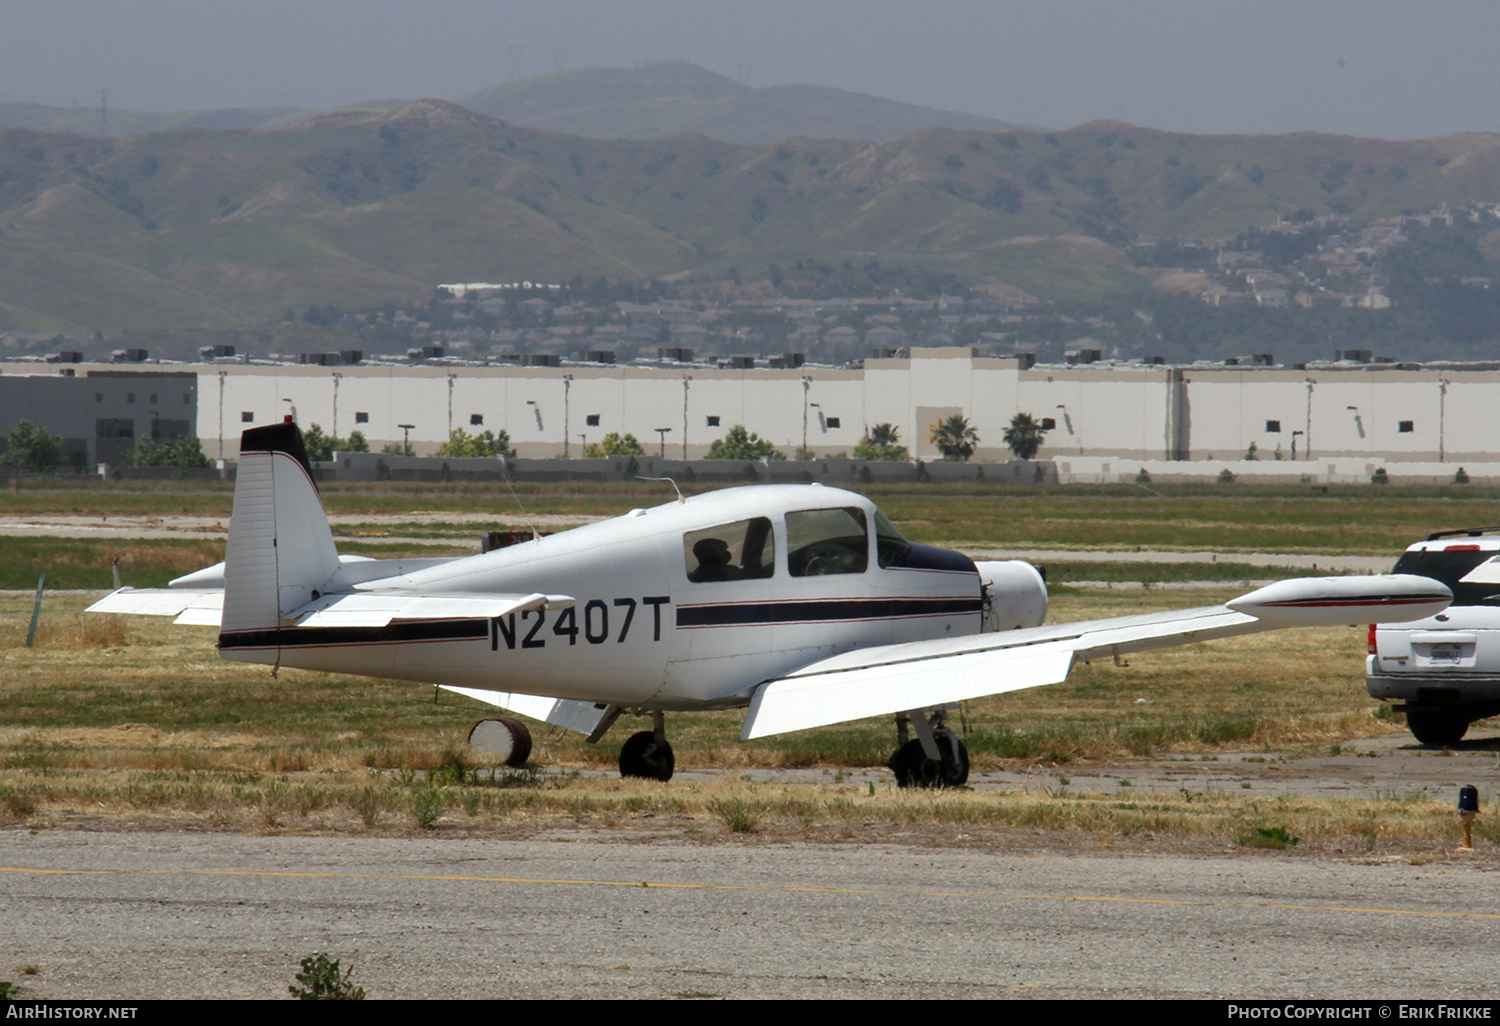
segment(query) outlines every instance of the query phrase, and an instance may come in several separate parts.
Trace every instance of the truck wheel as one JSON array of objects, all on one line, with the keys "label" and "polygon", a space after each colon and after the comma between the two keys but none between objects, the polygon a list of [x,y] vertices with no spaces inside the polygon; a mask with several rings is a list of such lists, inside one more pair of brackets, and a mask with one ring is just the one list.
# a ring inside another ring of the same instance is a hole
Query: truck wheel
[{"label": "truck wheel", "polygon": [[1425,712],[1408,711],[1406,715],[1409,729],[1416,739],[1423,744],[1450,744],[1461,740],[1467,732],[1469,722],[1468,717],[1461,713],[1424,711]]}]

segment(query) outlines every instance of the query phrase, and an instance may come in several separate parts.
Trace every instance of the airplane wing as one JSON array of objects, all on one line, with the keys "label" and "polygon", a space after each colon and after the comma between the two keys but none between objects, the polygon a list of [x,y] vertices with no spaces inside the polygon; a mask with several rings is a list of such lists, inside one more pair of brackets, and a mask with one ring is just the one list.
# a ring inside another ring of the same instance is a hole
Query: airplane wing
[{"label": "airplane wing", "polygon": [[742,740],[879,715],[924,708],[1064,681],[1075,662],[1292,626],[1330,626],[1358,622],[1399,622],[1434,615],[1451,602],[1451,591],[1432,579],[1407,575],[1381,575],[1372,577],[1306,578],[1278,582],[1223,605],[861,649],[818,661],[760,686],[753,696],[742,734]]},{"label": "airplane wing", "polygon": [[[383,627],[394,621],[467,618],[492,618],[536,608],[558,609],[573,606],[574,600],[569,596],[538,593],[513,594],[420,593],[368,590],[325,595],[288,614],[289,627]],[[89,612],[122,613],[176,617],[175,624],[220,626],[224,594],[223,589],[136,589],[125,587],[114,592],[87,608]]]}]

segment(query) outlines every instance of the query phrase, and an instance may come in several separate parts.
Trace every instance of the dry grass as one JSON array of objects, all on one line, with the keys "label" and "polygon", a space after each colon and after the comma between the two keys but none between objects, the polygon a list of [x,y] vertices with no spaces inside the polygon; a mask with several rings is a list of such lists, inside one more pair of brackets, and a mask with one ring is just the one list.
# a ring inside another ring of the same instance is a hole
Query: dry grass
[{"label": "dry grass", "polygon": [[[48,596],[37,648],[23,647],[31,596],[8,593],[0,604],[0,820],[42,826],[83,819],[127,827],[145,825],[263,831],[410,831],[515,832],[581,825],[703,836],[848,838],[872,836],[1013,837],[1015,831],[1065,832],[1103,844],[1135,844],[1146,838],[1229,846],[1237,836],[1282,826],[1313,850],[1415,852],[1453,842],[1453,813],[1443,802],[1392,797],[1339,801],[1208,793],[1076,793],[1065,788],[927,793],[837,783],[839,769],[882,766],[891,745],[888,721],[862,721],[749,744],[737,743],[738,711],[670,717],[679,766],[721,767],[719,780],[668,784],[575,774],[573,769],[611,769],[633,724],[619,724],[605,745],[589,746],[574,738],[540,744],[538,772],[517,773],[464,764],[463,739],[479,707],[408,684],[296,671],[272,679],[265,669],[218,661],[211,629],[175,628],[166,619],[82,616],[83,595]],[[1135,656],[1127,668],[1104,663],[1078,669],[1069,683],[972,702],[966,713],[975,768],[1094,763],[1145,753],[1311,748],[1402,728],[1378,717],[1359,683],[1362,631],[1343,629],[1274,633]],[[1054,605],[1058,620],[1137,612],[1140,595],[1061,594]],[[735,775],[743,767],[820,767],[834,771],[825,784],[749,784]],[[1155,604],[1202,604],[1224,595],[1152,593]],[[1497,826],[1482,818],[1476,834],[1486,845],[1500,841]]]}]

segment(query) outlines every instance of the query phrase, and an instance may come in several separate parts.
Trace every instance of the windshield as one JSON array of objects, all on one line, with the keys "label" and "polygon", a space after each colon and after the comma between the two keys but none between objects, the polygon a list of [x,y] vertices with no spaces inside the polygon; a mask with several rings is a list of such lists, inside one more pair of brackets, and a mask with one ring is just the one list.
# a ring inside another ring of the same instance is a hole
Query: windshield
[{"label": "windshield", "polygon": [[855,507],[788,512],[786,518],[789,573],[794,577],[860,573],[866,570],[868,562],[868,534],[864,512]]},{"label": "windshield", "polygon": [[899,564],[901,560],[911,548],[911,543],[881,511],[875,510],[875,523],[877,539],[877,556],[879,566],[883,568]]}]

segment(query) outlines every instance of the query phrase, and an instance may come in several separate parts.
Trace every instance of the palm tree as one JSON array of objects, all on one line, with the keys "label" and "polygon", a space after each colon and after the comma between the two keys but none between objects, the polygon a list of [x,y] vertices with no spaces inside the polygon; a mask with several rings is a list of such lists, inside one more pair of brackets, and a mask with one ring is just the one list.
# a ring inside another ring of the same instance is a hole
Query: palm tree
[{"label": "palm tree", "polygon": [[1003,437],[1006,444],[1017,458],[1023,460],[1030,460],[1034,458],[1044,439],[1045,431],[1037,421],[1028,413],[1018,412],[1013,418]]},{"label": "palm tree", "polygon": [[874,426],[870,431],[869,438],[870,443],[879,448],[883,449],[895,445],[899,442],[899,431],[892,423],[884,422]]},{"label": "palm tree", "polygon": [[910,458],[906,447],[899,444],[899,429],[887,422],[875,425],[863,439],[855,445],[853,452],[856,459],[879,461],[903,461]]},{"label": "palm tree", "polygon": [[971,456],[979,440],[977,433],[962,414],[953,414],[939,423],[930,426],[932,443],[938,448],[945,460],[954,461],[967,461]]}]

